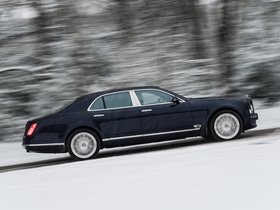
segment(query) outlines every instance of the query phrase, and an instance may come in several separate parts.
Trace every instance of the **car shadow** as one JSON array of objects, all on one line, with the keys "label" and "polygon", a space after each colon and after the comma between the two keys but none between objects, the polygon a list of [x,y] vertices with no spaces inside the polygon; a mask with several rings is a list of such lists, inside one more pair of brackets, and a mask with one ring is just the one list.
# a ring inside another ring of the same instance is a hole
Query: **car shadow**
[{"label": "car shadow", "polygon": [[205,144],[210,142],[205,139],[201,138],[195,138],[191,139],[186,139],[176,140],[164,142],[150,143],[141,145],[137,145],[126,147],[115,148],[102,151],[100,153],[96,159],[103,158],[116,156],[120,156],[134,154],[152,152],[164,150],[169,150],[184,147],[198,145]]},{"label": "car shadow", "polygon": [[38,161],[31,162],[25,163],[16,164],[4,166],[0,166],[0,173],[13,171],[17,170],[30,169],[42,167],[47,166],[57,165],[62,164],[73,162],[75,161],[69,156],[68,157],[64,157],[60,158],[50,159]]},{"label": "car shadow", "polygon": [[[126,155],[151,152],[163,150],[177,149],[178,148],[191,146],[207,144],[216,143],[222,143],[236,141],[236,139],[224,141],[216,141],[212,139],[206,139],[201,137],[197,137],[195,138],[191,138],[176,140],[161,142],[132,146],[120,148],[110,149],[107,151],[106,149],[99,154],[97,158],[104,158],[109,157]],[[251,137],[266,135],[274,133],[276,129],[272,128],[272,129],[259,130],[255,130],[249,131],[245,133],[242,133],[238,140],[253,140],[255,139]]]}]

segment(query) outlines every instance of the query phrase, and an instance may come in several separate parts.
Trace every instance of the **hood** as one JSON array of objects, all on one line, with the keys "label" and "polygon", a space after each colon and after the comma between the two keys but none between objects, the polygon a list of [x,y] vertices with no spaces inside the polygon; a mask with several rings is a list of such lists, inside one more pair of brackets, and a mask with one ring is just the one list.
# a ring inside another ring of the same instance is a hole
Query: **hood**
[{"label": "hood", "polygon": [[207,97],[191,98],[187,98],[188,100],[195,101],[245,101],[245,98],[239,97],[232,97],[224,96],[220,96],[218,97]]}]

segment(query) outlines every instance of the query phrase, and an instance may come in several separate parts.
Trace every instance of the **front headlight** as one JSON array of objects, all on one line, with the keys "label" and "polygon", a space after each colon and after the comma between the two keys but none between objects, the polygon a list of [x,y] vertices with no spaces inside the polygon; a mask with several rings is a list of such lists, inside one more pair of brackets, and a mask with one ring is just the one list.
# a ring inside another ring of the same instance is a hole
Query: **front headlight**
[{"label": "front headlight", "polygon": [[245,100],[246,100],[248,105],[249,111],[250,114],[254,113],[254,109],[253,102],[249,95],[245,95],[244,98],[245,96]]},{"label": "front headlight", "polygon": [[254,113],[254,109],[253,104],[249,104],[249,112],[250,114]]}]

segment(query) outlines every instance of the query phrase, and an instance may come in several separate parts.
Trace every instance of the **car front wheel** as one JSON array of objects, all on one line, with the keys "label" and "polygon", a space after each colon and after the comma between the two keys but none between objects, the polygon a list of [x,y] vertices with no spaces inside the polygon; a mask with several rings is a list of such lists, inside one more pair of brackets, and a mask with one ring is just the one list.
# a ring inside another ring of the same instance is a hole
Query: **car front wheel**
[{"label": "car front wheel", "polygon": [[98,137],[95,133],[90,130],[86,129],[81,129],[76,131],[71,134],[68,141],[67,140],[67,145],[68,151],[71,156],[72,157],[77,160],[85,160],[96,157],[100,149],[100,141]]},{"label": "car front wheel", "polygon": [[211,119],[210,126],[211,137],[215,139],[216,140],[231,140],[236,138],[240,135],[243,128],[243,125],[241,117],[235,112],[230,110],[224,110],[215,114],[213,118]]}]

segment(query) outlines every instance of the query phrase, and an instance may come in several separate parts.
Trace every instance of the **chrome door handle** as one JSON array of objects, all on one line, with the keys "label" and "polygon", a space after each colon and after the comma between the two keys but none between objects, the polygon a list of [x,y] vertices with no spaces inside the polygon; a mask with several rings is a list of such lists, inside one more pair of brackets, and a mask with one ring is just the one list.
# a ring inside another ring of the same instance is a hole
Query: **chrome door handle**
[{"label": "chrome door handle", "polygon": [[94,115],[95,119],[97,117],[104,117],[104,114],[98,114]]},{"label": "chrome door handle", "polygon": [[151,109],[145,109],[141,111],[142,113],[147,112],[151,112],[153,110]]}]

